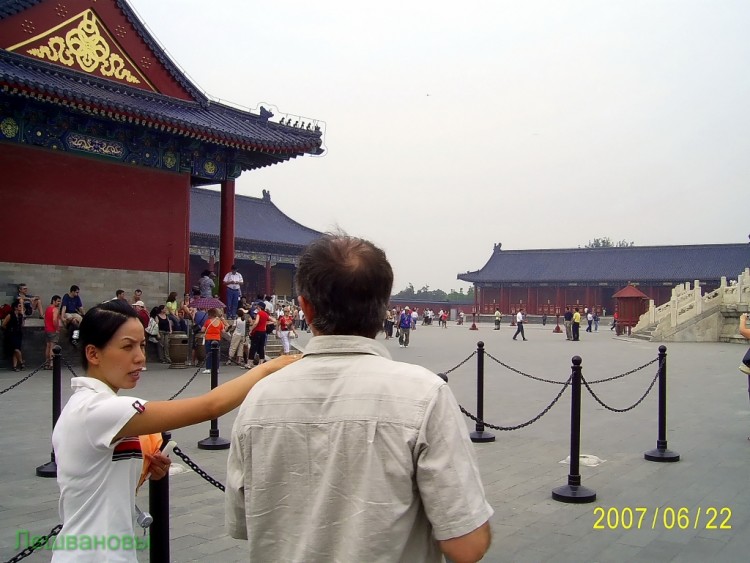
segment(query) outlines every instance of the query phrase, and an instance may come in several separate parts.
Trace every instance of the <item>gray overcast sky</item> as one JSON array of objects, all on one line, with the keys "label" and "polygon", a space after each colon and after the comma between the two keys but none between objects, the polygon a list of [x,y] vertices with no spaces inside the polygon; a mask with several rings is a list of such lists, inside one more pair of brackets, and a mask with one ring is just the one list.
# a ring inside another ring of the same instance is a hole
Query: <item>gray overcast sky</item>
[{"label": "gray overcast sky", "polygon": [[381,1],[257,2],[253,0],[128,0],[175,60],[208,95],[254,109],[260,105],[325,122],[327,156],[299,158],[281,165],[241,175],[236,193],[257,196],[270,189],[273,202],[296,221],[320,231],[339,227],[384,247],[395,270],[394,292],[410,284],[448,291],[469,285],[456,280],[457,273],[482,268],[497,241],[506,249],[577,247],[598,236],[631,240],[640,245],[748,242],[748,181],[750,174],[750,3],[745,0],[647,0]]}]

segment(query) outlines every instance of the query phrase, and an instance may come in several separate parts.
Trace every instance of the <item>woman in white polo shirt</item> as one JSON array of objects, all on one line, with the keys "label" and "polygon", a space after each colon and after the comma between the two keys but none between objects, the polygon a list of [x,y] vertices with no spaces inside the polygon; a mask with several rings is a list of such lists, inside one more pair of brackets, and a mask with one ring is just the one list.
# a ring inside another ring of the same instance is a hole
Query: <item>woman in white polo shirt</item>
[{"label": "woman in white polo shirt", "polygon": [[[80,562],[96,561],[137,562],[135,541],[120,541],[128,537],[134,540],[135,490],[141,471],[143,455],[151,459],[151,478],[161,478],[167,473],[170,460],[160,454],[152,455],[142,453],[138,436],[165,431],[217,418],[237,407],[258,380],[295,360],[294,356],[283,356],[259,366],[199,397],[170,401],[148,401],[130,396],[118,396],[118,390],[135,388],[145,363],[144,349],[145,341],[143,326],[133,308],[123,301],[115,300],[100,304],[86,313],[80,326],[79,345],[86,377],[73,377],[71,383],[74,393],[62,411],[53,433],[53,444],[57,466],[57,478],[61,493],[59,507],[63,525],[56,544],[65,548],[54,551],[53,562],[73,561]],[[116,543],[119,549],[111,549]]]}]

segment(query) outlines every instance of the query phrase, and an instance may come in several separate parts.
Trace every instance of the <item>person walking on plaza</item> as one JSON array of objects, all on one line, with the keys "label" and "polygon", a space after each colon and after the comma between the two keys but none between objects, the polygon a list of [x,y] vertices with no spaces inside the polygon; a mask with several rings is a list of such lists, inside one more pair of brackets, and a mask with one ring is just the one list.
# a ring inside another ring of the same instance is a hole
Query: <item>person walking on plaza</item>
[{"label": "person walking on plaza", "polygon": [[213,280],[214,274],[209,270],[204,270],[202,273],[198,283],[200,293],[200,297],[207,298],[212,297],[213,291],[215,284]]},{"label": "person walking on plaza", "polygon": [[275,320],[270,316],[266,310],[266,304],[262,299],[256,302],[257,308],[253,322],[250,329],[250,340],[249,361],[251,360],[253,365],[257,365],[265,361],[265,347],[267,340],[267,328],[272,319],[275,326]]},{"label": "person walking on plaza", "polygon": [[245,357],[247,350],[249,331],[249,326],[247,322],[247,311],[238,307],[236,321],[233,328],[229,349],[228,358],[225,365],[229,366],[233,363],[244,366],[247,362]]},{"label": "person walking on plaza", "polygon": [[[221,334],[227,327],[226,323],[220,315],[220,310],[213,308],[207,311],[207,319],[202,328],[202,333],[204,334],[205,350],[206,354],[205,369],[201,372],[204,374],[210,374],[213,366],[212,353],[211,354],[212,342],[221,342]],[[219,364],[216,365],[218,371]]]},{"label": "person walking on plaza", "polygon": [[519,334],[521,334],[523,340],[526,341],[524,330],[524,320],[523,307],[520,307],[516,315],[516,321],[517,329],[513,337],[514,341]]},{"label": "person walking on plaza", "polygon": [[581,315],[578,307],[576,307],[573,314],[572,321],[572,341],[579,341],[580,335],[580,325]]},{"label": "person walking on plaza", "polygon": [[46,309],[44,315],[46,348],[45,353],[46,362],[44,368],[47,369],[52,369],[53,351],[54,346],[59,344],[60,313],[59,315],[61,300],[60,295],[54,295],[51,300],[50,304]]},{"label": "person walking on plaza", "polygon": [[6,357],[11,359],[12,367],[13,371],[22,371],[25,367],[22,351],[23,337],[23,330],[25,319],[23,300],[14,300],[11,312],[6,315],[2,322],[2,327],[4,330],[4,345]]},{"label": "person walking on plaza", "polygon": [[571,341],[573,340],[572,327],[573,316],[573,312],[571,311],[570,307],[566,307],[566,310],[564,314],[564,323],[566,334],[566,340]]},{"label": "person walking on plaza", "polygon": [[495,308],[494,319],[494,323],[495,325],[494,330],[500,330],[501,325],[502,321],[502,313],[501,313],[499,308],[497,307]]},{"label": "person walking on plaza", "polygon": [[393,337],[393,330],[395,322],[395,309],[387,309],[384,325],[385,339],[387,340]]},{"label": "person walking on plaza", "polygon": [[618,312],[616,309],[613,315],[613,319],[610,330],[616,330],[617,323],[619,316]]},{"label": "person walking on plaza", "polygon": [[229,320],[234,320],[237,316],[237,311],[240,297],[241,285],[244,281],[242,276],[237,270],[237,266],[232,263],[231,271],[226,274],[223,279],[223,283],[226,287],[227,301],[227,316]]},{"label": "person walking on plaza", "polygon": [[410,309],[407,305],[402,312],[399,318],[398,329],[399,327],[399,343],[400,347],[408,347],[410,341],[411,317]]},{"label": "person walking on plaza", "polygon": [[440,562],[446,558],[460,563],[481,560],[491,543],[489,520],[494,511],[486,500],[474,450],[456,400],[447,383],[422,366],[393,361],[386,347],[375,339],[381,328],[392,289],[393,273],[384,252],[368,241],[343,235],[325,235],[308,246],[300,257],[296,277],[299,301],[313,332],[302,359],[255,386],[240,408],[232,430],[226,482],[225,515],[229,536],[247,540],[248,560],[262,562]]},{"label": "person walking on plaza", "polygon": [[586,314],[587,325],[586,332],[592,333],[592,325],[594,316],[591,310],[589,310]]},{"label": "person walking on plaza", "polygon": [[596,312],[594,312],[593,316],[594,328],[594,332],[598,332],[600,318]]},{"label": "person walking on plaza", "polygon": [[289,307],[285,307],[281,315],[278,316],[276,328],[276,336],[282,341],[283,354],[289,354],[291,350],[291,345],[290,340],[292,337],[297,338],[298,336],[294,328],[294,319],[290,311]]}]

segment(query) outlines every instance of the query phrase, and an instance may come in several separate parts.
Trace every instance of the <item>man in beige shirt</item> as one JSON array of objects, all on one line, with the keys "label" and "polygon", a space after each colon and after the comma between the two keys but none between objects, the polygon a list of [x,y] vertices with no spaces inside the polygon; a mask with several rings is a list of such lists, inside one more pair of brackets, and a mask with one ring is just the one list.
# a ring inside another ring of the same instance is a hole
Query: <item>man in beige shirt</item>
[{"label": "man in beige shirt", "polygon": [[302,359],[255,386],[242,405],[233,428],[226,487],[226,518],[230,536],[248,539],[250,561],[328,562],[332,561],[439,562],[446,556],[457,563],[481,560],[490,544],[489,517],[494,513],[486,500],[473,448],[455,398],[446,383],[424,367],[392,361],[386,348],[374,338],[382,327],[394,277],[384,252],[365,240],[340,235],[326,235],[311,244],[301,256],[297,274],[298,299],[313,332]]}]

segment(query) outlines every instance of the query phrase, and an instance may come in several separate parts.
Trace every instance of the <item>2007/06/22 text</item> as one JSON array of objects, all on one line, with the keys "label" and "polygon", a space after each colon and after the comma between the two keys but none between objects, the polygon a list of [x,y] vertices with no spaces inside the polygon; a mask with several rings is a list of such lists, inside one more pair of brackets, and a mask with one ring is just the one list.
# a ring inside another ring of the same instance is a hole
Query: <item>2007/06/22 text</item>
[{"label": "2007/06/22 text", "polygon": [[681,529],[731,530],[731,508],[725,507],[690,508],[686,507],[675,508],[667,506],[654,508],[640,507],[608,507],[594,507],[595,520],[592,528],[598,530],[663,529],[667,530]]}]

